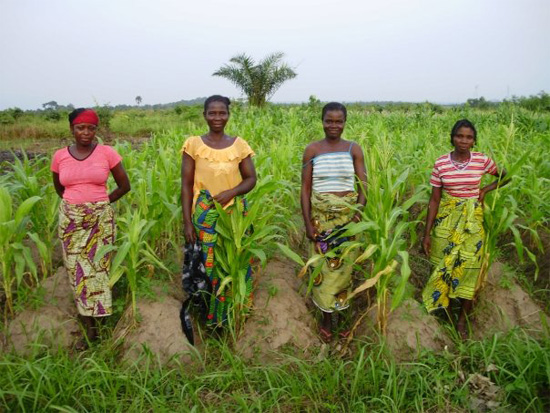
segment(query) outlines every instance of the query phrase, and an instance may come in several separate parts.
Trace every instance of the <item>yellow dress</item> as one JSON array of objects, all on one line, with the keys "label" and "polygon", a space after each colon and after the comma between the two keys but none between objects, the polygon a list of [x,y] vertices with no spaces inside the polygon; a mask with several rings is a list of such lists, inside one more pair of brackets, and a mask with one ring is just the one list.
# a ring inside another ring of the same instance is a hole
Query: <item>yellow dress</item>
[{"label": "yellow dress", "polygon": [[[208,190],[211,196],[215,196],[224,191],[235,187],[242,182],[242,177],[240,173],[239,166],[240,162],[249,156],[256,155],[244,139],[237,137],[232,145],[226,148],[220,149],[215,149],[205,144],[200,136],[193,136],[186,139],[181,151],[186,153],[194,159],[195,163],[195,168],[193,190],[193,211],[197,199],[201,190]],[[235,200],[231,200],[225,207],[231,206]]]}]

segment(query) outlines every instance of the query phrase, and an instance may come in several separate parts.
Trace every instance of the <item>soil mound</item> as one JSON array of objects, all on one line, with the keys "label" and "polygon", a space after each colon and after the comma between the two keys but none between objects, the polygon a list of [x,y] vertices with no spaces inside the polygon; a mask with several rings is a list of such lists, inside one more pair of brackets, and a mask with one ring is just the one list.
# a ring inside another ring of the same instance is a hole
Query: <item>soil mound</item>
[{"label": "soil mound", "polygon": [[[418,359],[422,350],[426,349],[439,352],[452,347],[453,343],[435,317],[427,313],[415,299],[409,298],[390,314],[387,322],[385,343],[388,350],[397,361],[410,361]],[[376,324],[376,304],[368,313],[367,317],[359,327],[355,337],[360,340],[371,341],[373,337],[382,339]]]},{"label": "soil mound", "polygon": [[243,357],[250,359],[256,357],[261,358],[262,362],[277,359],[277,353],[284,350],[298,355],[307,356],[311,353],[311,349],[321,345],[315,331],[315,321],[306,306],[306,300],[297,291],[299,284],[295,272],[295,264],[274,259],[269,262],[263,274],[259,279],[255,293],[253,313],[246,323],[243,334],[236,344],[236,348]]},{"label": "soil mound", "polygon": [[70,348],[78,337],[80,333],[80,327],[76,320],[77,312],[67,274],[64,268],[60,267],[53,276],[43,281],[40,287],[43,293],[44,304],[37,310],[27,309],[18,314],[9,324],[7,331],[7,350],[11,350],[23,355],[29,354],[38,346],[45,346],[55,351],[61,348]]},{"label": "soil mound", "polygon": [[[473,313],[473,324],[474,338],[479,339],[489,337],[498,332],[506,332],[516,327],[520,327],[535,337],[539,337],[544,331],[543,325],[549,325],[550,319],[522,288],[511,277],[507,276],[501,263],[496,262],[492,266],[488,274],[486,287],[479,294]],[[541,320],[545,318],[546,324]]]},{"label": "soil mound", "polygon": [[122,343],[123,359],[130,362],[140,358],[143,354],[150,352],[156,357],[160,364],[164,365],[175,359],[181,362],[188,363],[192,360],[196,350],[187,340],[182,330],[179,314],[181,307],[181,301],[167,294],[157,291],[158,298],[154,300],[138,300],[137,307],[139,321],[134,324],[131,314],[131,307],[126,311],[118,326],[113,338]]}]

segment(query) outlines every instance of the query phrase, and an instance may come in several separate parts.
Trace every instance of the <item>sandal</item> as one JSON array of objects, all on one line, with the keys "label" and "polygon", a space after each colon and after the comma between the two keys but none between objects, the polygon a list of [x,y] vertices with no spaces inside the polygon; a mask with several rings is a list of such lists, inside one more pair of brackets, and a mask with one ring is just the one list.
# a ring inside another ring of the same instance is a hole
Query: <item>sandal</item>
[{"label": "sandal", "polygon": [[323,327],[321,326],[319,329],[320,337],[321,335],[321,340],[326,343],[330,343],[330,340],[331,342],[333,336],[332,333]]},{"label": "sandal", "polygon": [[350,336],[351,330],[347,329],[339,332],[339,337],[342,339],[346,339]]}]

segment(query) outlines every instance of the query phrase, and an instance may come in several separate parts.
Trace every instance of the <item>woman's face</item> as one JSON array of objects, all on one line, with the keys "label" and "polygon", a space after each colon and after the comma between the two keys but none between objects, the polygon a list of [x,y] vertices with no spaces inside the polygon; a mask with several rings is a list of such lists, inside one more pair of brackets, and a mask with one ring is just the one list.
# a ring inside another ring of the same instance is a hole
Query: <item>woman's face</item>
[{"label": "woman's face", "polygon": [[468,151],[474,146],[475,142],[475,138],[474,131],[470,128],[465,126],[458,129],[456,133],[453,137],[452,141],[455,148],[462,151]]},{"label": "woman's face", "polygon": [[346,120],[343,112],[339,110],[334,110],[332,111],[327,111],[323,119],[323,127],[325,134],[326,138],[340,138],[344,130]]},{"label": "woman's face", "polygon": [[204,117],[211,131],[216,132],[223,132],[224,129],[229,119],[229,112],[227,106],[222,102],[214,101],[209,104],[206,111],[204,113]]},{"label": "woman's face", "polygon": [[93,124],[87,123],[81,123],[71,126],[71,131],[75,139],[76,143],[82,146],[88,146],[92,144],[96,134],[97,126]]}]

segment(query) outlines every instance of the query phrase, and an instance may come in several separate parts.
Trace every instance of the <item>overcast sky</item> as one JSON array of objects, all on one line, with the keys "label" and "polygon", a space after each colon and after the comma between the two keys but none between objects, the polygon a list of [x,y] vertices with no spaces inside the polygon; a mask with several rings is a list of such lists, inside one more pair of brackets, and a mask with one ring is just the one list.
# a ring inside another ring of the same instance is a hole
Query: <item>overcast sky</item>
[{"label": "overcast sky", "polygon": [[144,104],[165,103],[219,93],[233,97],[242,97],[240,91],[226,80],[210,75],[233,56],[245,52],[257,60],[274,51],[284,51],[286,62],[296,69],[298,77],[284,84],[271,100],[278,102],[302,102],[314,95],[323,101],[335,100],[463,102],[475,96],[498,100],[515,95],[529,95],[550,90],[550,0],[279,0],[270,2],[258,0],[87,0],[0,0],[0,110],[11,107],[34,109],[49,101],[80,106],[99,104],[135,104],[136,95],[142,96]]}]

